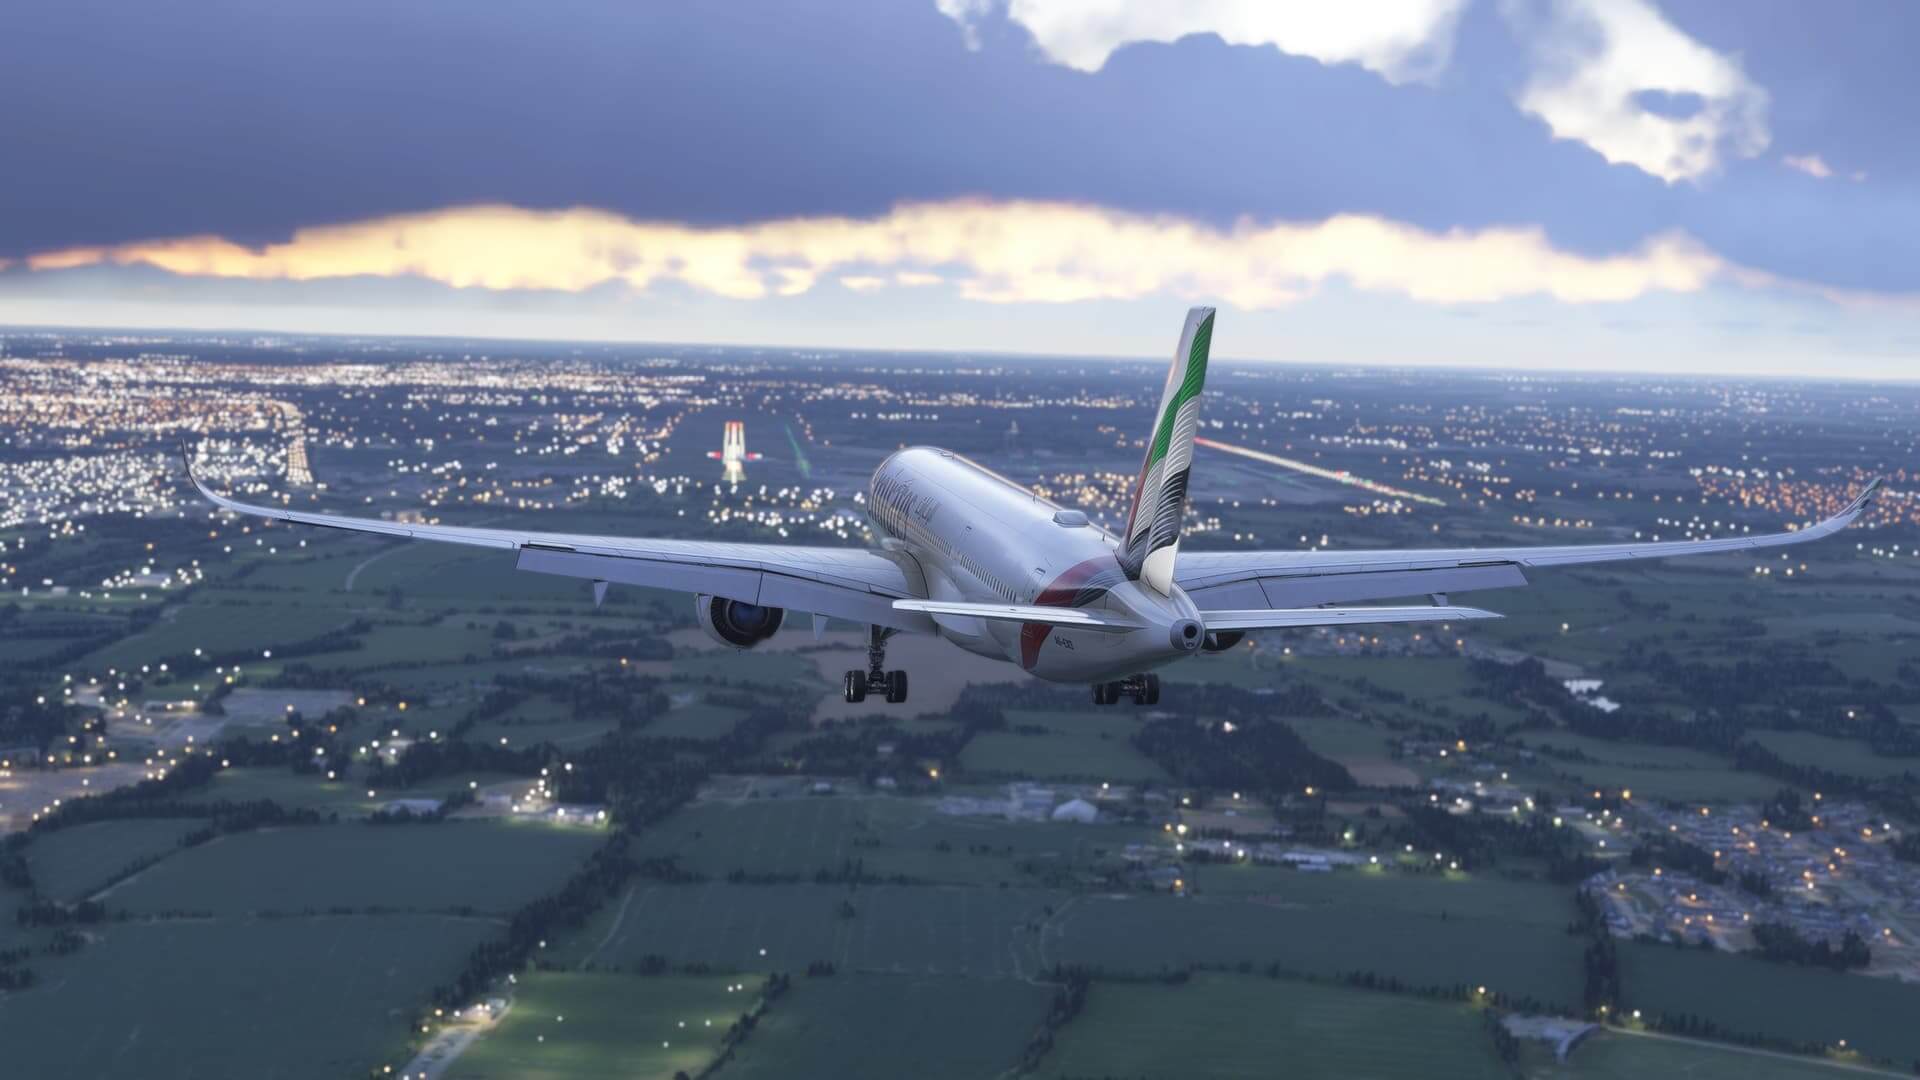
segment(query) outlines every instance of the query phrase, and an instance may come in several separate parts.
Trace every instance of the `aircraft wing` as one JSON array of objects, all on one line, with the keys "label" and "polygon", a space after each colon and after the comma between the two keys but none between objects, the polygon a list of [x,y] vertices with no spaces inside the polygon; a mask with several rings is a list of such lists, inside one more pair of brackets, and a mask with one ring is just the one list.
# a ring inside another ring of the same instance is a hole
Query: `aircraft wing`
[{"label": "aircraft wing", "polygon": [[1798,531],[1699,540],[1469,549],[1223,552],[1180,552],[1174,579],[1202,609],[1304,608],[1316,605],[1525,585],[1523,569],[1744,551],[1802,543],[1828,536],[1849,526],[1869,507],[1882,484],[1876,477],[1840,513]]},{"label": "aircraft wing", "polygon": [[1500,614],[1476,608],[1455,606],[1359,606],[1355,607],[1320,607],[1300,609],[1271,609],[1202,611],[1199,617],[1209,631],[1244,631],[1273,629],[1420,622],[1446,622],[1498,618]]},{"label": "aircraft wing", "polygon": [[1121,633],[1144,628],[1146,624],[1124,616],[1081,608],[1057,606],[912,600],[896,600],[893,605],[897,610],[941,615],[964,616],[990,620],[1024,623],[1044,623],[1049,625],[1100,632]]},{"label": "aircraft wing", "polygon": [[895,609],[892,601],[925,595],[921,574],[911,560],[865,549],[612,537],[416,523],[334,515],[243,503],[214,493],[188,467],[189,477],[203,497],[224,510],[298,524],[393,537],[517,551],[516,569],[720,597],[910,631],[932,632],[934,623],[926,613]]}]

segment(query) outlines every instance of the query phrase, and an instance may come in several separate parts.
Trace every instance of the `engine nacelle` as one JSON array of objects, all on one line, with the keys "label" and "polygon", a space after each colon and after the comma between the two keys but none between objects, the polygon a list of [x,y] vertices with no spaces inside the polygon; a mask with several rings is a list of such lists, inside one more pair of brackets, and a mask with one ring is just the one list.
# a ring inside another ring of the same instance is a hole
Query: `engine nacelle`
[{"label": "engine nacelle", "polygon": [[750,648],[772,636],[781,627],[784,617],[784,609],[757,605],[706,595],[698,595],[695,599],[695,617],[705,633],[721,645],[741,649]]},{"label": "engine nacelle", "polygon": [[1245,636],[1245,631],[1239,630],[1228,631],[1207,631],[1201,645],[1201,651],[1208,653],[1217,653],[1226,651],[1238,645]]}]

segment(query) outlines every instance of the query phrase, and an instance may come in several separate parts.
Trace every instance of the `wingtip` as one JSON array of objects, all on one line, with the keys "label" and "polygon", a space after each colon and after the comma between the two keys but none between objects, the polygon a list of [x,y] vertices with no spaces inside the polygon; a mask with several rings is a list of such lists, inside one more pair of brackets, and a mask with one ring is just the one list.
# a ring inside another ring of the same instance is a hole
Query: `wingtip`
[{"label": "wingtip", "polygon": [[193,450],[186,441],[182,440],[178,445],[184,470],[191,485],[205,498],[219,506],[222,501],[201,479],[194,470]]},{"label": "wingtip", "polygon": [[1856,516],[1868,508],[1884,485],[1884,476],[1874,476],[1854,497],[1842,514],[1848,516]]}]

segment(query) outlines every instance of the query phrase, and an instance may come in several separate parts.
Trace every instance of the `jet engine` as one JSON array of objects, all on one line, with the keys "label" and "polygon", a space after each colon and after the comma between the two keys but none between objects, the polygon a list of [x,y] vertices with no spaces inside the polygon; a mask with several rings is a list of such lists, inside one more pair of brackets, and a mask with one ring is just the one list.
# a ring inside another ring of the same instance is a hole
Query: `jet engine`
[{"label": "jet engine", "polygon": [[750,648],[772,636],[781,627],[784,617],[784,609],[746,603],[708,595],[700,595],[695,598],[696,619],[707,635],[722,645],[742,649]]},{"label": "jet engine", "polygon": [[1241,642],[1245,635],[1245,631],[1239,630],[1207,631],[1201,645],[1201,651],[1208,653],[1217,653],[1229,650]]}]

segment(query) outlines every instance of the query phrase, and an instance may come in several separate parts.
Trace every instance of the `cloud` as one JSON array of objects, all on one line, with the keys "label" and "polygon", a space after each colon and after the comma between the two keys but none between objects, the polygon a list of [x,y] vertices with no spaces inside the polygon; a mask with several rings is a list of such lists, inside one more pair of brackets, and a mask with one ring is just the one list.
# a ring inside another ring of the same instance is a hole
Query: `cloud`
[{"label": "cloud", "polygon": [[[1818,153],[1800,156],[1786,155],[1780,160],[1787,167],[1822,180],[1831,178],[1838,174]],[[1848,178],[1856,182],[1866,181],[1868,174],[1863,170],[1856,170],[1847,174]]]},{"label": "cloud", "polygon": [[287,241],[253,248],[212,236],[44,252],[26,259],[30,270],[68,269],[102,264],[149,265],[178,275],[293,281],[353,277],[418,277],[465,289],[582,291],[620,282],[641,292],[669,282],[734,300],[805,294],[828,274],[858,292],[945,279],[966,299],[992,303],[1062,303],[1168,294],[1255,309],[1285,307],[1330,281],[1434,304],[1483,303],[1524,296],[1545,296],[1569,303],[1622,302],[1653,291],[1693,292],[1734,268],[1681,232],[1657,235],[1628,253],[1594,257],[1555,249],[1538,227],[1428,230],[1372,216],[1345,214],[1307,223],[1243,221],[1224,229],[1173,216],[1152,216],[1058,202],[959,200],[901,204],[878,218],[802,217],[737,226],[706,227],[638,220],[591,208],[549,211],[500,206],[467,207],[300,229]]},{"label": "cloud", "polygon": [[1083,71],[1098,71],[1118,48],[1137,42],[1173,42],[1190,34],[1213,33],[1233,45],[1271,45],[1284,52],[1334,64],[1353,61],[1395,83],[1429,79],[1445,67],[1451,53],[1454,28],[1466,0],[1370,0],[1363,4],[1286,3],[1273,0],[1190,0],[1141,3],[1124,0],[939,0],[936,8],[959,24],[970,48],[979,46],[978,24],[1002,6],[1008,19],[1024,27],[1050,61]]},{"label": "cloud", "polygon": [[1543,10],[1509,1],[1507,10],[1529,53],[1530,73],[1516,100],[1522,110],[1545,121],[1555,136],[1587,144],[1611,163],[1631,165],[1669,182],[1699,179],[1715,171],[1726,156],[1755,157],[1769,146],[1768,94],[1745,75],[1738,62],[1708,49],[1673,26],[1646,0],[1550,0]]},{"label": "cloud", "polygon": [[1834,175],[1833,169],[1817,154],[1801,156],[1787,155],[1782,158],[1783,165],[1820,179],[1828,179]]}]

